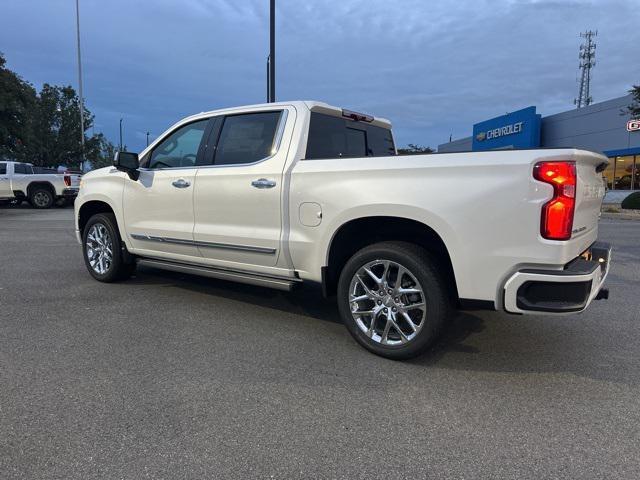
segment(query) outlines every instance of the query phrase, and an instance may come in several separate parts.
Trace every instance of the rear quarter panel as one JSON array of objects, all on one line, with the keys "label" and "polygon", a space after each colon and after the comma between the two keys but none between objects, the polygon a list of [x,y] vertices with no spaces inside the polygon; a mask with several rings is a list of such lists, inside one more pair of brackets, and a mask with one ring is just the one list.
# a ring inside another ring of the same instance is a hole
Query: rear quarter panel
[{"label": "rear quarter panel", "polygon": [[[505,279],[518,268],[540,266],[559,268],[587,248],[597,237],[597,228],[567,242],[544,240],[540,234],[540,208],[552,195],[551,187],[534,180],[532,176],[533,165],[541,159],[556,158],[570,159],[577,154],[574,150],[490,152],[299,161],[292,172],[290,197],[291,207],[291,227],[290,240],[292,260],[301,277],[320,281],[320,267],[326,265],[330,243],[336,231],[348,221],[367,216],[395,216],[419,221],[435,230],[447,246],[452,261],[460,297],[496,301]],[[316,202],[322,206],[322,223],[316,227],[305,227],[296,216],[301,202]]]}]

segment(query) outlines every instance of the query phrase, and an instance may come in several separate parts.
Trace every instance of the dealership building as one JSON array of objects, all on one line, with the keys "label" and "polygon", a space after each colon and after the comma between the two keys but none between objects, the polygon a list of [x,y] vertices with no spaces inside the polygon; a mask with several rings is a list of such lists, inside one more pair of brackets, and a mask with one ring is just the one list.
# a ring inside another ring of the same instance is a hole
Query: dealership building
[{"label": "dealership building", "polygon": [[631,94],[576,109],[544,117],[536,111],[536,107],[532,106],[510,113],[476,123],[473,127],[471,136],[439,145],[438,152],[482,151],[499,149],[548,148],[575,147],[602,153],[611,159],[609,165],[603,173],[610,190],[640,190],[640,119],[631,119],[625,109],[633,102]]}]

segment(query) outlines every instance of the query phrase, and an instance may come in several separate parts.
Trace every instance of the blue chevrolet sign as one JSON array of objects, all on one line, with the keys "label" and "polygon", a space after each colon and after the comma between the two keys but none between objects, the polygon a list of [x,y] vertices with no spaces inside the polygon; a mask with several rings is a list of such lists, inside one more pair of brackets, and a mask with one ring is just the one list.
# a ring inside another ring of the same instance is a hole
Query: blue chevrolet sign
[{"label": "blue chevrolet sign", "polygon": [[540,146],[540,137],[541,115],[536,113],[536,106],[531,106],[520,110],[478,123],[473,126],[472,150],[479,151],[497,149],[520,148],[535,148]]}]

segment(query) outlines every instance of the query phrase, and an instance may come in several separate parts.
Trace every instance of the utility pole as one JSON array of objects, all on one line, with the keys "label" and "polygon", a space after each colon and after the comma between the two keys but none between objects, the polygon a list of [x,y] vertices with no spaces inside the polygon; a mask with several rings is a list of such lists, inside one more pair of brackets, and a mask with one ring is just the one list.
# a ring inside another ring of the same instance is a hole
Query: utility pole
[{"label": "utility pole", "polygon": [[149,137],[150,133],[148,130],[146,133],[146,144],[147,148],[149,144]]},{"label": "utility pole", "polygon": [[268,68],[269,76],[268,83],[269,89],[268,102],[276,102],[275,85],[275,68],[276,64],[275,43],[275,0],[270,0],[270,53],[268,61]]},{"label": "utility pole", "polygon": [[80,126],[81,134],[81,152],[80,165],[82,171],[84,168],[84,135],[85,131],[84,126],[84,108],[83,89],[82,74],[81,57],[80,34],[79,0],[76,0],[76,13],[77,35],[77,49],[78,71],[79,95]]},{"label": "utility pole", "polygon": [[120,118],[119,125],[119,151],[122,151],[123,147],[123,139],[122,126],[123,118]]},{"label": "utility pole", "polygon": [[590,105],[593,100],[590,94],[591,69],[596,66],[595,57],[596,44],[593,40],[593,37],[597,36],[597,31],[592,31],[590,30],[580,34],[580,37],[585,39],[584,43],[580,45],[579,56],[580,61],[579,66],[581,73],[578,97],[574,101],[574,103],[578,109]]}]

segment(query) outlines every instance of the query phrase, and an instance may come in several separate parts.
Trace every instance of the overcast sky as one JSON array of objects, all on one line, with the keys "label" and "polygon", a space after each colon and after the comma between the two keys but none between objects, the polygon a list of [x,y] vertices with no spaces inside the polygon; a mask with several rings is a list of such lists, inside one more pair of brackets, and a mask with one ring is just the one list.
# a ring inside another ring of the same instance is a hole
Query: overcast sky
[{"label": "overcast sky", "polygon": [[[534,104],[544,116],[570,109],[577,90],[579,31],[598,29],[596,61],[592,83],[592,96],[596,102],[623,95],[634,84],[640,84],[640,0],[396,0],[277,0],[277,100],[313,99],[391,119],[399,145],[415,143],[434,147],[448,140],[470,135],[473,123]],[[147,130],[154,137],[185,115],[218,108],[265,101],[265,62],[268,51],[268,0],[80,0],[82,52],[86,104],[95,115],[95,128],[117,144],[119,118],[124,117],[124,142],[132,150],[142,150]],[[44,82],[77,86],[75,38],[75,2],[71,0],[2,0],[1,12],[0,49],[6,56],[9,67],[39,88]]]}]

